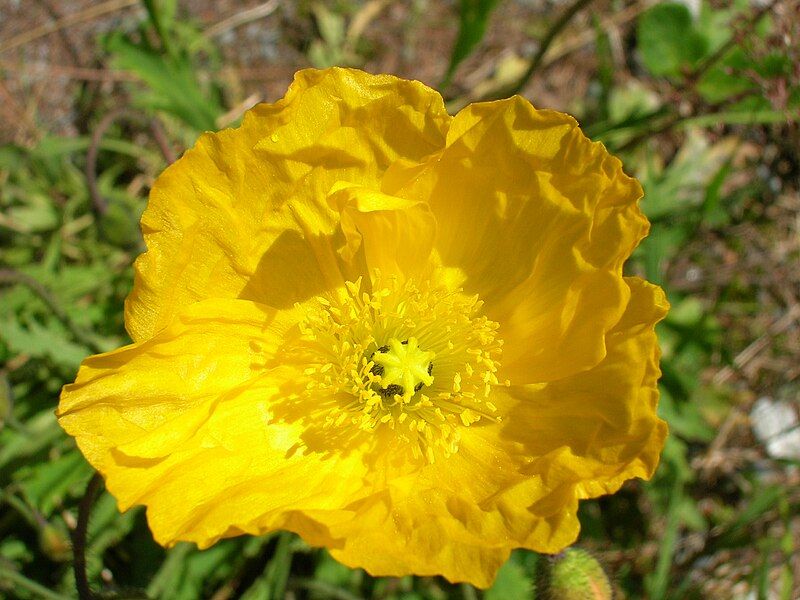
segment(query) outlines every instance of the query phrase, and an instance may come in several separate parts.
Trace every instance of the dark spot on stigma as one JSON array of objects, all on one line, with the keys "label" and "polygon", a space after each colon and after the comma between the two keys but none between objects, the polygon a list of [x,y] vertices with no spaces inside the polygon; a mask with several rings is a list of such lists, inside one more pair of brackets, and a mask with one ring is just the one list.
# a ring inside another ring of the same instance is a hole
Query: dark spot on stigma
[{"label": "dark spot on stigma", "polygon": [[[378,393],[385,398],[391,398],[395,395],[404,395],[404,388],[397,384],[392,384],[385,388],[379,388]],[[379,377],[384,375],[385,369],[382,365],[375,363],[371,369],[371,372]],[[370,360],[374,360],[374,353],[385,353],[389,351],[389,347],[386,344],[380,347],[371,355]],[[421,381],[414,388],[415,393],[421,390],[424,385]],[[427,371],[430,376],[432,374],[433,366],[431,361],[428,366]],[[405,345],[409,344],[407,340],[400,342]]]},{"label": "dark spot on stigma", "polygon": [[397,384],[391,384],[385,388],[381,388],[378,392],[382,397],[387,398],[393,398],[395,394],[402,396],[404,393],[404,388]]},{"label": "dark spot on stigma", "polygon": [[[382,365],[375,363],[371,369],[371,372],[379,377],[384,375],[385,369]],[[389,347],[387,345],[383,345],[376,350],[376,352],[373,352],[369,359],[374,362],[374,357],[375,353],[385,353],[389,351]]]},{"label": "dark spot on stigma", "polygon": [[[420,391],[424,385],[421,381],[415,386],[414,391],[416,392]],[[433,365],[431,361],[428,366],[427,373],[428,371],[428,375],[432,375]]]}]

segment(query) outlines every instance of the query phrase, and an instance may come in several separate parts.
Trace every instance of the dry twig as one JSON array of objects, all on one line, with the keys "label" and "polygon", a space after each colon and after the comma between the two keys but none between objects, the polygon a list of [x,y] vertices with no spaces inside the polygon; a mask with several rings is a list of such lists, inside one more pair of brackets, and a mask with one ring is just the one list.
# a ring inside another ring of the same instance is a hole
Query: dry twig
[{"label": "dry twig", "polygon": [[65,16],[60,19],[21,33],[0,44],[0,52],[11,50],[58,31],[64,28],[95,19],[106,14],[134,6],[139,4],[139,0],[110,0],[106,2],[92,6],[81,12]]}]

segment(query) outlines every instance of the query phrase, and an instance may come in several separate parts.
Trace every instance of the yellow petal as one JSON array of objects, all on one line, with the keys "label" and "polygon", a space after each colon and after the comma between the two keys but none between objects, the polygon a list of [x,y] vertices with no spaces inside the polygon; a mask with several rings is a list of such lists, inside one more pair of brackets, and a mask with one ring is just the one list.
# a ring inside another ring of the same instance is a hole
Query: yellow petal
[{"label": "yellow petal", "polygon": [[134,341],[144,341],[166,326],[178,310],[204,298],[244,298],[284,309],[343,282],[333,240],[337,226],[337,215],[326,202],[326,195],[336,181],[349,181],[378,190],[385,169],[401,156],[416,162],[443,146],[449,119],[439,94],[421,84],[385,75],[374,76],[356,70],[335,68],[299,71],[285,98],[274,104],[260,104],[246,114],[241,128],[204,134],[193,148],[161,175],[155,183],[141,223],[148,251],[137,260],[135,287],[126,303],[126,326]]},{"label": "yellow petal", "polygon": [[510,410],[503,429],[503,436],[521,443],[530,462],[523,472],[540,476],[550,485],[572,482],[580,499],[615,492],[625,480],[636,477],[649,478],[656,468],[667,431],[666,425],[656,414],[660,355],[653,326],[666,314],[668,306],[661,288],[631,277],[625,280],[631,289],[631,299],[621,320],[607,335],[607,355],[598,365],[587,371],[541,386],[512,387],[509,394],[518,401]]},{"label": "yellow petal", "polygon": [[345,239],[345,244],[340,252],[345,262],[360,265],[363,261],[367,274],[378,268],[383,275],[413,275],[427,264],[436,232],[436,222],[426,203],[407,200],[361,186],[339,182],[332,190],[328,201],[340,212],[341,226]]},{"label": "yellow petal", "polygon": [[170,326],[153,339],[89,358],[83,362],[75,382],[63,388],[57,414],[61,424],[78,442],[90,462],[102,472],[115,466],[118,458],[154,459],[167,455],[192,435],[207,419],[218,404],[273,366],[275,351],[298,320],[293,312],[280,311],[248,301],[232,300],[207,300],[193,305],[178,316]]},{"label": "yellow petal", "polygon": [[622,264],[649,227],[637,204],[642,192],[638,183],[624,174],[619,160],[609,155],[601,144],[588,141],[572,118],[562,113],[534,109],[526,100],[517,97],[503,101],[468,106],[453,119],[445,149],[422,166],[397,162],[384,178],[384,191],[410,199],[427,198],[440,228],[436,246],[444,265],[461,272],[464,288],[483,299],[487,316],[501,324],[500,335],[505,341],[503,364],[505,377],[516,383],[551,381],[594,366],[605,356],[603,336],[620,318],[628,299],[628,290],[622,280]]},{"label": "yellow petal", "polygon": [[491,585],[498,569],[514,548],[525,547],[544,552],[558,552],[576,539],[579,528],[575,514],[577,503],[574,485],[568,483],[548,488],[540,477],[526,475],[520,471],[525,461],[513,454],[513,446],[501,439],[496,426],[478,427],[465,429],[458,452],[447,459],[404,473],[384,471],[386,489],[375,488],[375,494],[350,506],[355,513],[355,518],[328,523],[328,532],[343,542],[331,550],[332,555],[343,563],[365,569],[375,576],[399,576],[410,573],[421,575],[441,575],[454,582],[468,582],[483,588]]},{"label": "yellow petal", "polygon": [[326,532],[326,526],[308,515],[318,511],[331,517],[353,500],[369,493],[363,484],[365,469],[358,453],[308,452],[303,423],[281,420],[273,415],[274,400],[286,401],[301,383],[301,376],[277,350],[295,330],[296,314],[241,300],[209,300],[193,304],[151,340],[85,360],[75,383],[64,387],[58,411],[59,424],[75,438],[89,462],[105,476],[108,489],[117,499],[122,511],[135,504],[147,505],[149,524],[157,541],[168,546],[179,540],[193,541],[205,547],[222,537],[247,532],[257,534],[277,528],[293,528],[315,544],[336,544]]}]

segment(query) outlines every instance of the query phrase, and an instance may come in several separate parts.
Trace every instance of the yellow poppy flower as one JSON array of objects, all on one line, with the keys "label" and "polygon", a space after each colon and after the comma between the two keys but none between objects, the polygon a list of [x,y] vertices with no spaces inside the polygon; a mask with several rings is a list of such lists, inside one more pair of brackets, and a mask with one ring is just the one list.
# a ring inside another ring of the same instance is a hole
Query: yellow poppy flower
[{"label": "yellow poppy flower", "polygon": [[156,181],[141,223],[148,251],[137,260],[135,286],[126,304],[126,325],[134,344],[85,360],[74,383],[63,388],[58,415],[61,424],[104,477],[121,510],[143,503],[156,541],[167,546],[186,539],[206,548],[223,537],[290,529],[344,563],[377,575],[437,575],[486,587],[514,547],[557,553],[577,538],[577,500],[614,492],[629,478],[652,476],[667,429],[656,416],[658,357],[654,326],[668,308],[660,288],[622,274],[622,265],[649,227],[637,204],[642,188],[600,144],[589,142],[569,115],[535,108],[522,98],[471,105],[451,118],[437,93],[418,82],[338,68],[299,71],[284,100],[252,108],[239,128],[205,135]]}]

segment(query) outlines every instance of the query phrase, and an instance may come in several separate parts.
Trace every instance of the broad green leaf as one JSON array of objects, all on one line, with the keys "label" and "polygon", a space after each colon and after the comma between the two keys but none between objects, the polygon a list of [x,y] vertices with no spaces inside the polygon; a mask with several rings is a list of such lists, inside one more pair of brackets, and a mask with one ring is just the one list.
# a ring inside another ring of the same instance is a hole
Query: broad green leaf
[{"label": "broad green leaf", "polygon": [[691,402],[683,403],[679,405],[667,394],[663,394],[658,407],[659,415],[669,423],[672,432],[689,441],[711,442],[716,432],[706,421],[696,405]]},{"label": "broad green leaf", "polygon": [[697,91],[701,94],[706,101],[713,103],[719,103],[732,96],[740,94],[755,87],[755,82],[741,74],[751,69],[755,70],[757,66],[747,55],[743,49],[739,47],[732,49],[730,53],[714,67],[710,69],[701,77],[696,86]]},{"label": "broad green leaf", "polygon": [[685,216],[689,210],[702,208],[706,189],[716,176],[732,158],[740,143],[736,137],[726,137],[712,145],[701,131],[695,130],[689,132],[681,148],[668,165],[662,167],[657,163],[650,163],[638,173],[645,191],[642,207],[648,218],[655,221],[674,216]]},{"label": "broad green leaf", "polygon": [[682,69],[694,67],[703,56],[707,55],[708,41],[697,28],[687,7],[682,4],[671,2],[657,4],[639,17],[637,32],[638,48],[643,62],[651,73],[663,76],[680,77]]}]

